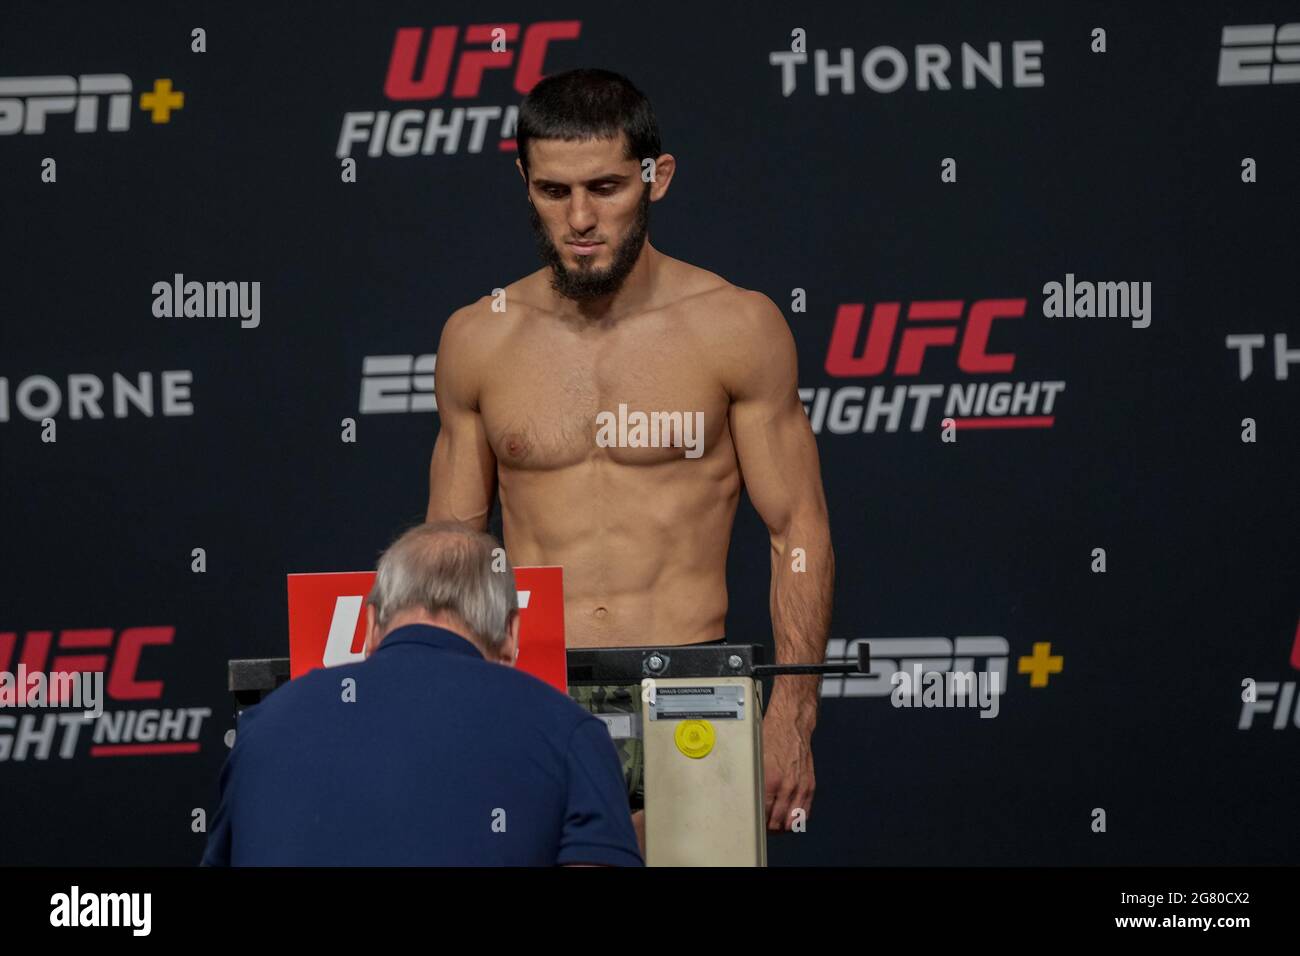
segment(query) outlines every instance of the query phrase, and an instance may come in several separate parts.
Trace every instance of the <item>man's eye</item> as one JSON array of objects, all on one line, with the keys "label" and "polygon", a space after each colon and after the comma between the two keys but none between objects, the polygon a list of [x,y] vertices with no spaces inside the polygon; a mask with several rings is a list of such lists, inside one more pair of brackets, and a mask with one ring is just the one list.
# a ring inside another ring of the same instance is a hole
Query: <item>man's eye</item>
[{"label": "man's eye", "polygon": [[[617,190],[617,185],[613,184],[607,184],[590,189],[593,194],[604,196],[610,195]],[[566,191],[563,187],[542,187],[542,193],[550,198],[561,198],[565,195]]]}]

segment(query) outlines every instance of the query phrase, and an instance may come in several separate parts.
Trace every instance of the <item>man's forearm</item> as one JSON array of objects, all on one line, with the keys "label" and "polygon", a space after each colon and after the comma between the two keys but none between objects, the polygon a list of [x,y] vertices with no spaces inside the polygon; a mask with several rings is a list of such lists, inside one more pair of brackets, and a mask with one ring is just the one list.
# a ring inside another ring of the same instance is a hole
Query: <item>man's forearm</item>
[{"label": "man's forearm", "polygon": [[[772,537],[772,574],[770,601],[777,663],[820,663],[824,661],[829,630],[834,582],[834,559],[826,514],[822,513],[793,523],[788,533]],[[816,722],[819,697],[820,676],[777,676],[768,712],[792,720],[800,731],[810,734]]]},{"label": "man's forearm", "polygon": [[472,530],[480,532],[486,532],[488,524],[488,512],[484,511],[467,517],[457,515],[452,509],[446,507],[437,499],[431,495],[426,511],[425,521],[430,522],[453,522],[463,525]]},{"label": "man's forearm", "polygon": [[[426,522],[444,521],[459,523],[475,531],[484,532],[487,528],[495,491],[491,485],[482,493],[455,495],[455,477],[444,469],[438,470],[436,458],[430,469],[429,493],[425,517]],[[475,500],[475,507],[466,507],[466,499]]]}]

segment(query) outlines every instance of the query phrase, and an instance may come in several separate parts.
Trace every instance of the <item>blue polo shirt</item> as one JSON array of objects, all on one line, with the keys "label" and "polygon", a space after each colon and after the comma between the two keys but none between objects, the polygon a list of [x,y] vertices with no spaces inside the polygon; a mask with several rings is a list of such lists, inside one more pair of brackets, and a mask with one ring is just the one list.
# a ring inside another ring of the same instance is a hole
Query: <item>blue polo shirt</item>
[{"label": "blue polo shirt", "polygon": [[[236,741],[220,776],[221,798],[202,863],[206,865],[451,865],[541,866],[572,863],[642,866],[618,757],[605,725],[565,695],[529,674],[485,659],[470,642],[443,628],[414,624],[392,631],[365,662],[312,671],[284,685],[240,717]],[[344,682],[354,681],[351,702]]]}]

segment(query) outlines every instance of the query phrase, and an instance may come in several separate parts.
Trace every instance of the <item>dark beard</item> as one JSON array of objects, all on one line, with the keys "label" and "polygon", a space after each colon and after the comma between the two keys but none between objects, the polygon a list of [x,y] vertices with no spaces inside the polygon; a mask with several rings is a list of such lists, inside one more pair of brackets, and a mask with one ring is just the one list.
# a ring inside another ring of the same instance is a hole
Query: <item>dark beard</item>
[{"label": "dark beard", "polygon": [[615,250],[611,263],[605,270],[583,268],[572,270],[566,267],[560,252],[551,239],[532,203],[528,203],[530,221],[541,258],[552,270],[551,286],[560,295],[576,301],[588,301],[602,298],[617,292],[636,263],[648,232],[649,188],[647,183],[638,206],[636,217],[628,234]]}]

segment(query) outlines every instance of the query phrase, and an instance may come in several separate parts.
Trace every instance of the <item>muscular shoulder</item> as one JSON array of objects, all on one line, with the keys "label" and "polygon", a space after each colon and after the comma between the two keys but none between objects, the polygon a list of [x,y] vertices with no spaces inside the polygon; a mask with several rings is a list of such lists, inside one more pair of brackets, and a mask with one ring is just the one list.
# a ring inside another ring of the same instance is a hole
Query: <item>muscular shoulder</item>
[{"label": "muscular shoulder", "polygon": [[733,397],[742,397],[760,386],[784,388],[794,386],[796,375],[796,357],[793,336],[781,309],[765,294],[728,284],[698,297],[700,334],[718,365],[718,372],[723,385]]},{"label": "muscular shoulder", "polygon": [[478,347],[491,342],[495,334],[501,334],[503,323],[503,312],[493,310],[494,295],[486,295],[454,311],[444,324],[439,352],[454,350],[463,353],[468,357],[478,351]]},{"label": "muscular shoulder", "polygon": [[[499,350],[507,347],[509,338],[533,307],[529,302],[530,276],[504,287],[503,297],[487,294],[453,312],[443,325],[438,348],[438,382],[446,376],[450,377],[448,385],[468,395],[475,392],[479,371],[489,365]],[[504,309],[496,303],[504,301]]]},{"label": "muscular shoulder", "polygon": [[728,284],[723,288],[713,291],[709,305],[716,318],[715,326],[721,333],[734,337],[757,338],[788,334],[788,327],[781,309],[764,293]]},{"label": "muscular shoulder", "polygon": [[785,321],[779,308],[763,293],[743,288],[708,270],[674,259],[668,259],[668,274],[666,282],[676,291],[671,305],[688,311],[693,323],[715,330],[719,336],[733,336],[743,333],[749,334],[774,333],[785,328]]},{"label": "muscular shoulder", "polygon": [[491,340],[493,335],[505,334],[512,325],[537,309],[537,301],[545,291],[547,270],[542,269],[513,281],[501,288],[485,295],[455,311],[445,324],[444,337],[450,332],[455,337]]},{"label": "muscular shoulder", "polygon": [[443,325],[437,351],[437,366],[435,384],[438,404],[444,415],[456,409],[477,408],[480,370],[486,366],[490,350],[490,338],[494,328],[491,318],[501,318],[491,313],[489,296],[454,311]]}]

